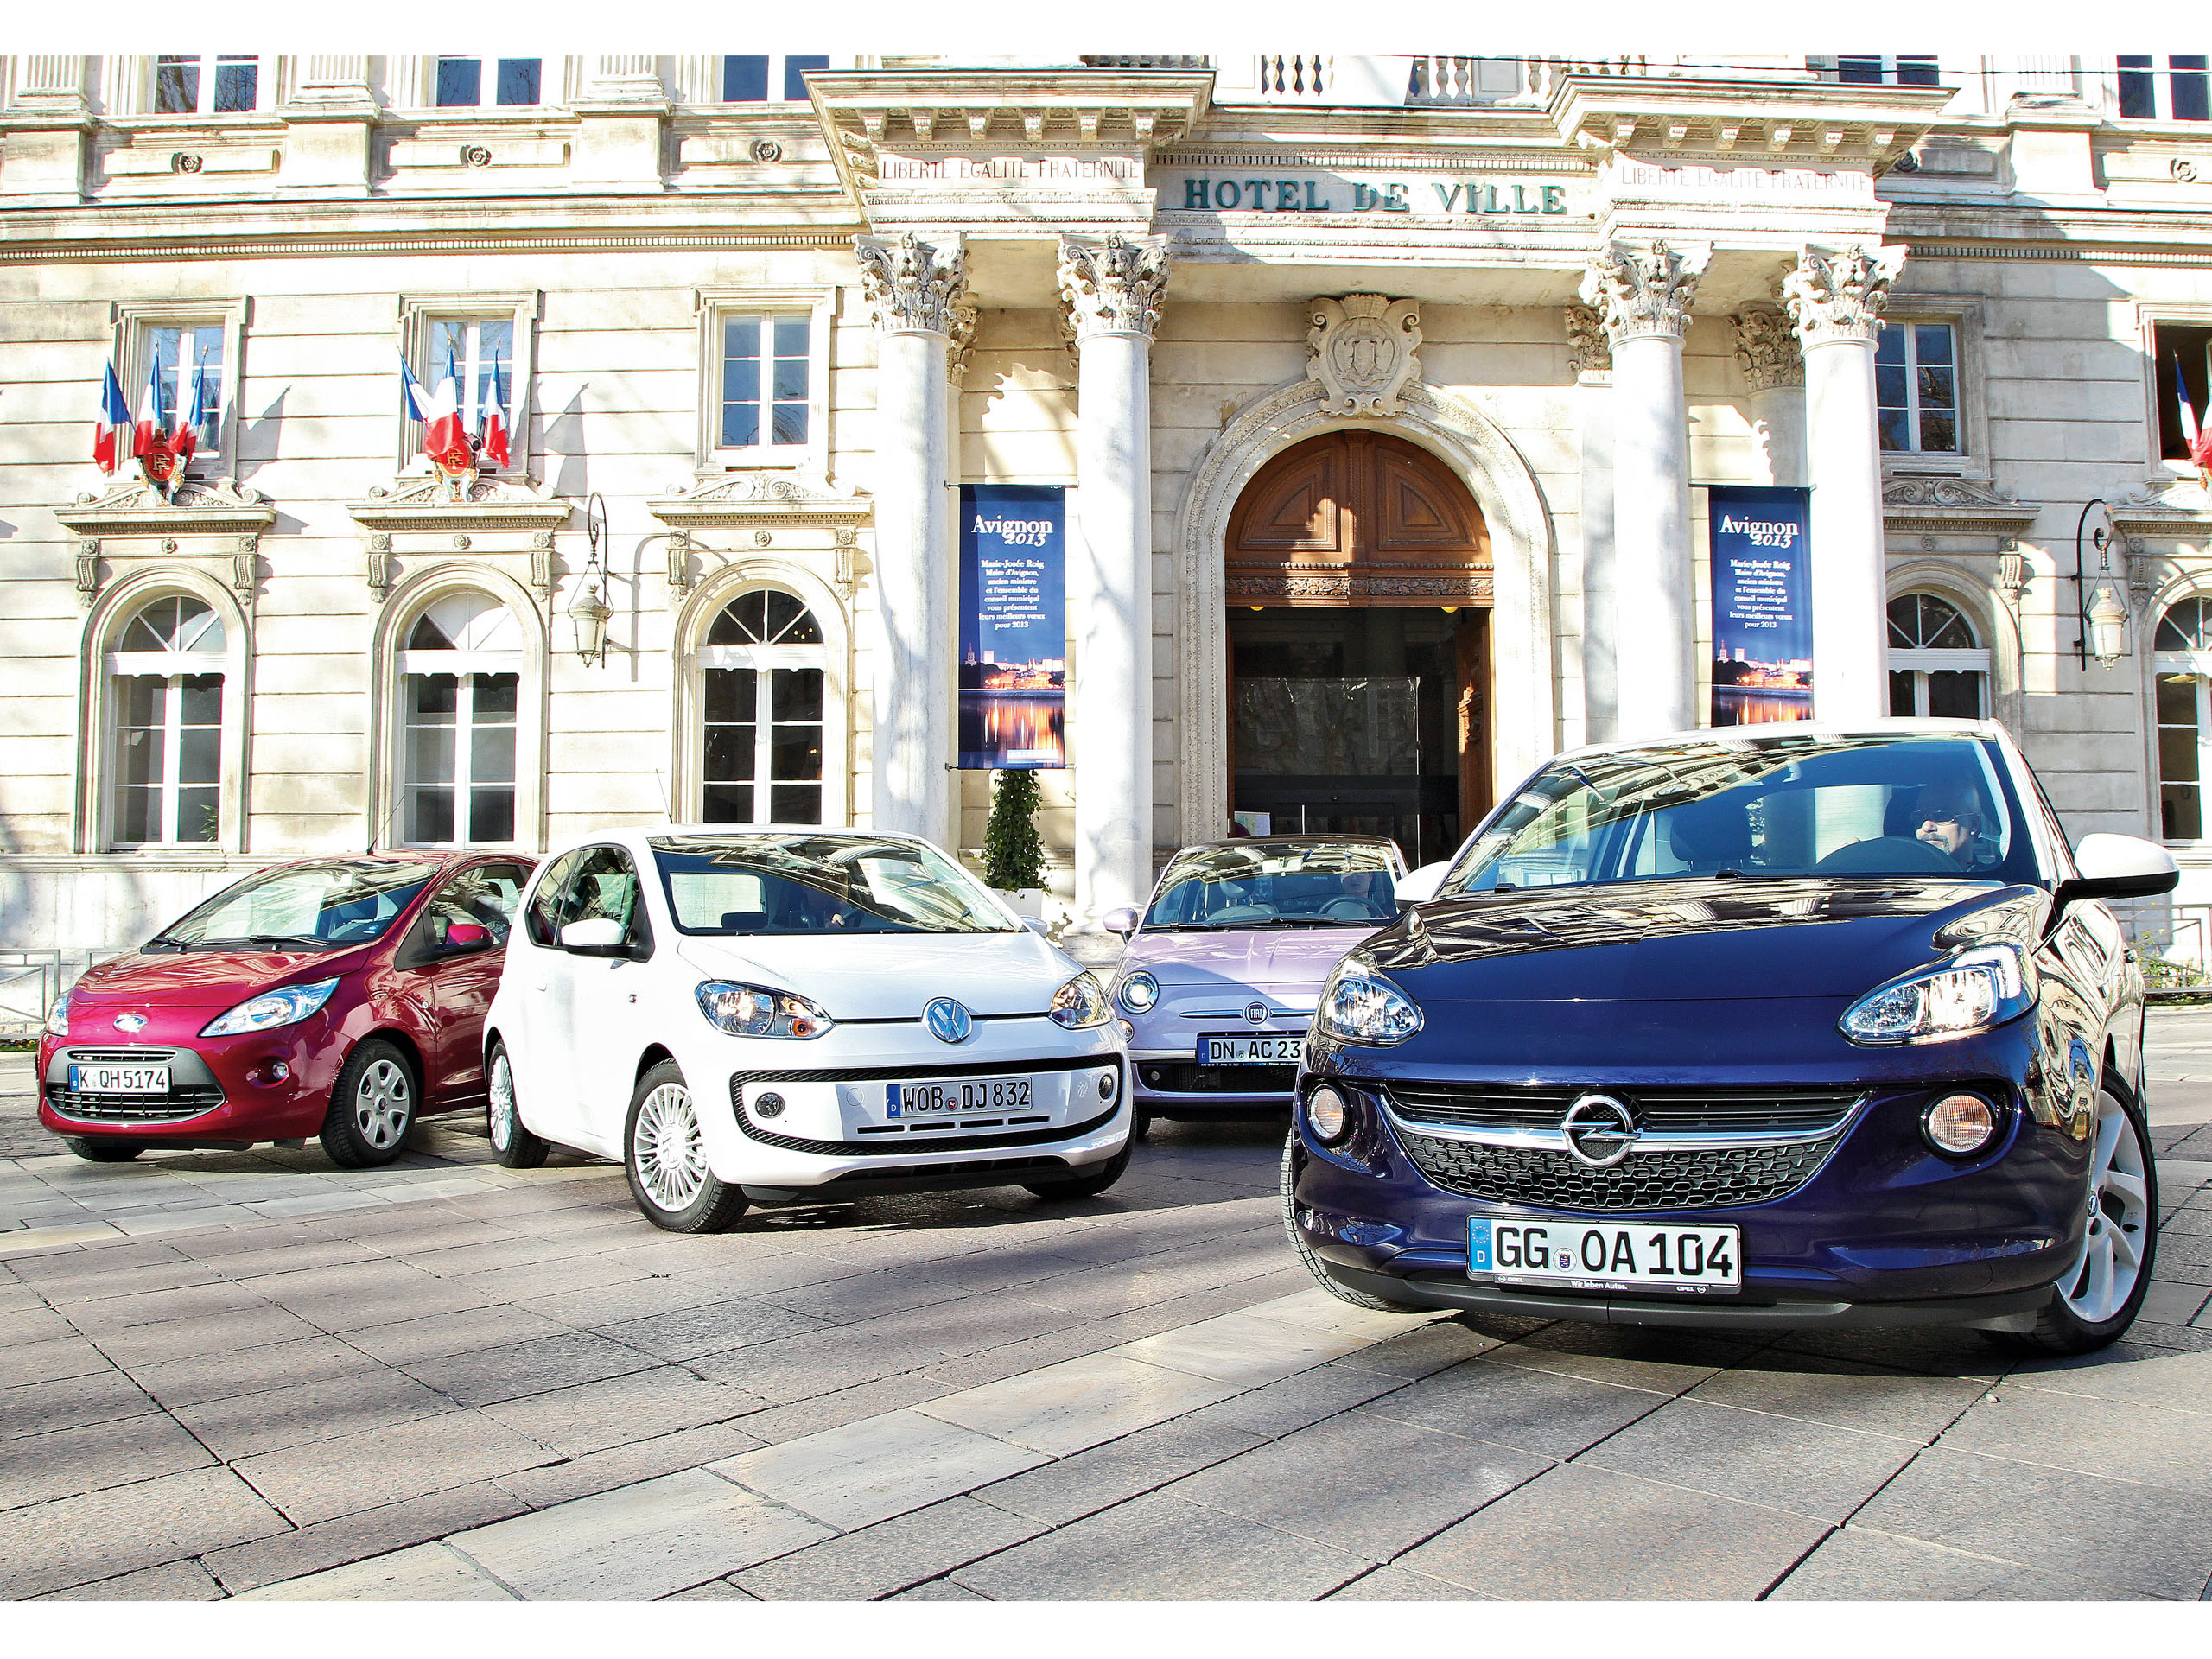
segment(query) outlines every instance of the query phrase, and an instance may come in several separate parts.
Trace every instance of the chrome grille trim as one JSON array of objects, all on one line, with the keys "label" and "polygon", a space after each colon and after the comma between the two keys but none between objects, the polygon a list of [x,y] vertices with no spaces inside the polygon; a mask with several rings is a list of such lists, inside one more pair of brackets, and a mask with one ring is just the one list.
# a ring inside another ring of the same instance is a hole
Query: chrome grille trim
[{"label": "chrome grille trim", "polygon": [[1402,1131],[1400,1140],[1417,1171],[1433,1185],[1463,1196],[1513,1205],[1580,1213],[1662,1213],[1745,1207],[1786,1198],[1813,1180],[1846,1136],[1840,1130],[1823,1139],[1777,1141],[1750,1145],[1650,1149],[1644,1141],[1621,1164],[1598,1170],[1584,1166],[1557,1144],[1548,1149],[1482,1142]]},{"label": "chrome grille trim", "polygon": [[[1809,1090],[1728,1091],[1607,1087],[1593,1090],[1618,1096],[1633,1107],[1639,1128],[1638,1149],[1688,1149],[1800,1144],[1821,1141],[1849,1128],[1869,1097],[1865,1090]],[[1560,1121],[1586,1089],[1534,1089],[1417,1082],[1382,1085],[1384,1109],[1394,1128],[1401,1131],[1473,1144],[1561,1150]]]}]

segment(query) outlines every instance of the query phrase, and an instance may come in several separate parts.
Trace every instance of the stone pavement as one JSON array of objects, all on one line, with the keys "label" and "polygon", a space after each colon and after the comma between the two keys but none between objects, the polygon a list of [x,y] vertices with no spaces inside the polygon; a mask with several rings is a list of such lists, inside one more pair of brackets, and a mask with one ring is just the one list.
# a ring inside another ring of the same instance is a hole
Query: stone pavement
[{"label": "stone pavement", "polygon": [[2021,1363],[1967,1333],[1858,1333],[1760,1343],[1542,1323],[1362,1315],[1316,1292],[1281,1239],[1274,1190],[1279,1128],[1160,1125],[1118,1187],[1091,1203],[1043,1202],[1017,1190],[758,1212],[719,1238],[660,1235],[637,1217],[618,1169],[581,1158],[506,1173],[465,1123],[433,1124],[391,1169],[337,1173],[318,1151],[152,1155],[130,1166],[80,1164],[35,1126],[27,1056],[0,1056],[0,1588],[11,1598],[770,1599],[2202,1598],[2212,1555],[2212,1011],[2153,1015],[2154,1115],[2169,1217],[2152,1305],[2130,1342],[2083,1362]]}]

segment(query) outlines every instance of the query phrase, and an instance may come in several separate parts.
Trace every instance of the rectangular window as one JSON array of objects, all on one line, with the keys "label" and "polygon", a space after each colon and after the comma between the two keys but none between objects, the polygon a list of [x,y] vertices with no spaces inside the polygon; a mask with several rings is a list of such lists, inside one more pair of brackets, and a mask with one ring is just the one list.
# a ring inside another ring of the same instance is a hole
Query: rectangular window
[{"label": "rectangular window", "polygon": [[[442,108],[474,108],[483,104],[486,60],[443,57],[437,60],[435,93],[435,106]],[[540,103],[543,59],[492,60],[494,100],[499,106],[530,106]]]},{"label": "rectangular window", "polygon": [[187,408],[193,393],[193,374],[197,369],[202,389],[203,418],[197,434],[198,458],[219,454],[225,327],[218,322],[154,327],[148,331],[147,346],[151,356],[158,419],[165,431],[173,428],[181,409]]},{"label": "rectangular window", "polygon": [[2170,57],[2172,119],[2202,121],[2212,118],[2212,106],[2208,105],[2208,59],[2203,55]]},{"label": "rectangular window", "polygon": [[534,58],[526,60],[499,60],[498,64],[497,103],[504,107],[533,105],[539,103],[542,60]]},{"label": "rectangular window", "polygon": [[2202,839],[2201,741],[2205,681],[2194,676],[2160,675],[2157,682],[2161,827],[2162,838],[2171,842],[2194,842]]},{"label": "rectangular window", "polygon": [[1890,452],[1956,454],[1961,450],[1955,327],[1950,323],[1902,321],[1884,326],[1878,335],[1876,359],[1878,421],[1881,448]]},{"label": "rectangular window", "polygon": [[156,59],[156,112],[162,114],[197,114],[200,74],[198,57],[163,56]]},{"label": "rectangular window", "polygon": [[1882,60],[1878,57],[1840,57],[1838,61],[1838,80],[1845,84],[1882,84]]},{"label": "rectangular window", "polygon": [[2122,55],[2118,58],[2118,89],[2120,113],[2123,118],[2148,119],[2156,118],[2155,77],[2152,72],[2152,60],[2149,55]]},{"label": "rectangular window", "polygon": [[480,439],[488,411],[496,406],[513,442],[516,377],[513,321],[512,316],[499,319],[436,319],[431,323],[426,362],[416,371],[421,384],[434,395],[444,378],[453,379],[465,431]]},{"label": "rectangular window", "polygon": [[1836,80],[1846,85],[1939,86],[1938,60],[1933,55],[1878,56],[1870,55],[1840,56],[1834,60]]},{"label": "rectangular window", "polygon": [[2187,461],[2190,438],[2212,415],[2212,327],[2157,322],[2152,329],[2158,425],[2158,453],[2163,459]]},{"label": "rectangular window", "polygon": [[809,96],[804,78],[806,72],[813,70],[828,70],[830,60],[827,55],[789,55],[785,59],[784,98],[788,101],[806,102]]},{"label": "rectangular window", "polygon": [[480,102],[481,60],[477,59],[441,58],[437,61],[435,100],[436,107],[474,107]]},{"label": "rectangular window", "polygon": [[155,62],[154,108],[157,114],[247,113],[258,109],[258,57],[251,54],[159,56]]},{"label": "rectangular window", "polygon": [[2163,73],[2149,54],[2119,55],[2116,60],[2119,112],[2124,118],[2212,121],[2212,60],[2202,54],[2167,56]]},{"label": "rectangular window", "polygon": [[410,843],[424,845],[511,842],[514,836],[518,674],[407,674],[405,700],[407,714],[404,837]]},{"label": "rectangular window", "polygon": [[766,102],[771,99],[772,87],[780,89],[773,94],[784,101],[804,102],[808,97],[803,76],[810,70],[825,70],[830,66],[828,55],[789,54],[776,56],[765,55],[725,56],[722,60],[722,101],[734,103]]},{"label": "rectangular window", "polygon": [[1940,85],[1937,60],[1933,56],[1901,56],[1897,60],[1896,79],[1899,86],[1932,86]]},{"label": "rectangular window", "polygon": [[802,447],[809,442],[811,389],[811,317],[804,314],[734,314],[724,316],[721,327],[719,447],[728,448],[778,446]]},{"label": "rectangular window", "polygon": [[219,836],[222,680],[221,674],[157,676],[118,675],[114,686],[117,748],[112,835],[118,845],[213,843]]},{"label": "rectangular window", "polygon": [[[709,668],[703,671],[704,733],[704,819],[710,823],[819,823],[822,819],[824,671],[818,668]],[[766,681],[768,709],[760,709],[762,681]]]}]

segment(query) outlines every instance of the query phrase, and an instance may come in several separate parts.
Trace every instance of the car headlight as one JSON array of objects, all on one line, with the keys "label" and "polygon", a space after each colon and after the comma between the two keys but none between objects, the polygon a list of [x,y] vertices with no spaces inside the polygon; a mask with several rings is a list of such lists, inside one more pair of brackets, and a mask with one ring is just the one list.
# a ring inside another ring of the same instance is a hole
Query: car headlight
[{"label": "car headlight", "polygon": [[2018,1017],[2034,1004],[2038,991],[2031,964],[2016,945],[1999,944],[1980,947],[1878,988],[1853,1003],[1839,1021],[1842,1033],[1856,1044],[1878,1046],[1949,1040],[1983,1031]]},{"label": "car headlight", "polygon": [[1054,994],[1047,1010],[1048,1017],[1055,1023],[1067,1029],[1083,1029],[1106,1023],[1112,1016],[1103,992],[1096,979],[1086,971],[1064,984]]},{"label": "car headlight", "polygon": [[1325,1036],[1344,1041],[1387,1046],[1402,1042],[1422,1028],[1422,1012],[1392,983],[1362,969],[1340,964],[1322,991],[1315,1017],[1315,1027]]},{"label": "car headlight", "polygon": [[319,1011],[327,1001],[340,981],[335,976],[322,981],[286,987],[257,995],[230,1009],[203,1028],[201,1037],[239,1035],[277,1028],[302,1021]]},{"label": "car headlight", "polygon": [[68,1031],[68,1022],[71,1002],[71,993],[64,991],[53,1003],[45,1018],[44,1029],[47,1033],[60,1037],[67,1037]]},{"label": "car headlight", "polygon": [[1152,1009],[1158,1002],[1160,988],[1156,978],[1148,971],[1141,970],[1126,976],[1117,988],[1116,995],[1122,1007],[1130,1013],[1141,1014]]},{"label": "car headlight", "polygon": [[726,1033],[748,1037],[804,1039],[817,1038],[832,1028],[836,1021],[822,1007],[801,995],[776,989],[728,982],[707,981],[696,987],[696,996],[702,1013],[710,1024]]}]

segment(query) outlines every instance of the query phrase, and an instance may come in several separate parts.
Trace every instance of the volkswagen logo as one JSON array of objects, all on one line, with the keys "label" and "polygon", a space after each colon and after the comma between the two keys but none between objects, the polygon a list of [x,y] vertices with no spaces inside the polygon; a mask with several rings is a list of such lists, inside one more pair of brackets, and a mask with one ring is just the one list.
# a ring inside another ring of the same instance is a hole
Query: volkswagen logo
[{"label": "volkswagen logo", "polygon": [[925,1012],[925,1023],[933,1036],[948,1044],[957,1044],[965,1041],[972,1034],[973,1017],[969,1010],[957,1001],[948,998],[940,998],[929,1002]]},{"label": "volkswagen logo", "polygon": [[1268,1018],[1268,1009],[1264,1003],[1255,1001],[1247,1005],[1243,1012],[1248,1023],[1256,1027],[1265,1025]]},{"label": "volkswagen logo", "polygon": [[1623,1101],[1607,1095],[1592,1093],[1577,1098],[1563,1118],[1560,1128],[1569,1154],[1580,1163],[1593,1169],[1609,1168],[1620,1163],[1630,1154],[1640,1134],[1630,1109]]},{"label": "volkswagen logo", "polygon": [[137,1013],[118,1015],[112,1022],[116,1029],[130,1033],[136,1033],[143,1029],[149,1023],[148,1016]]}]

